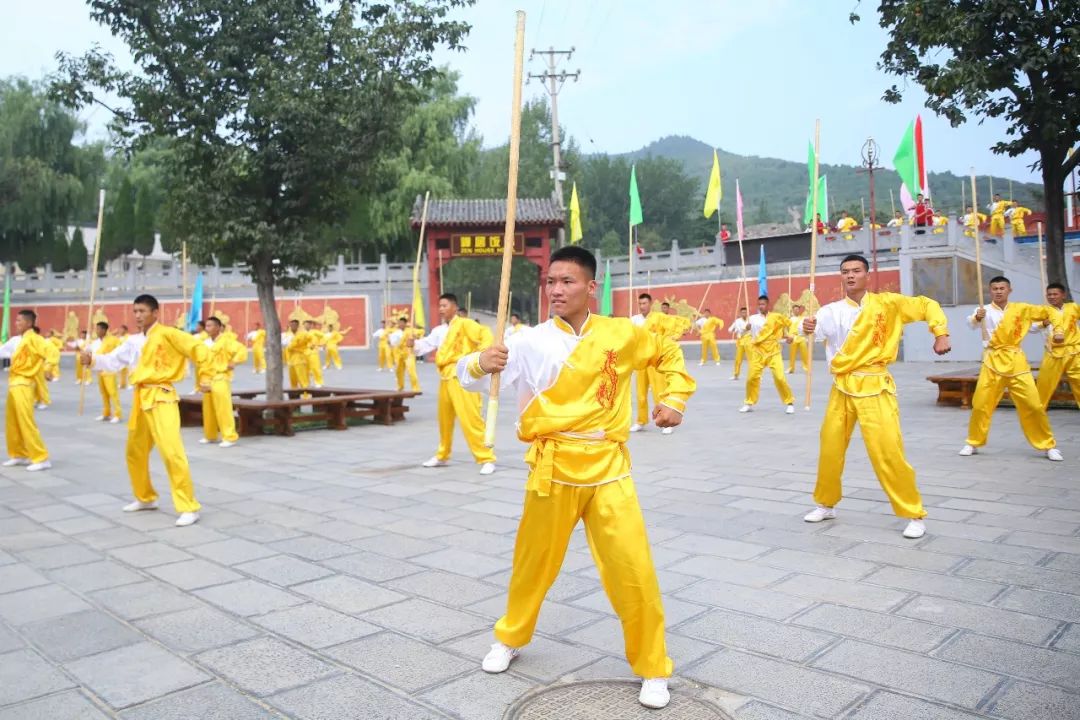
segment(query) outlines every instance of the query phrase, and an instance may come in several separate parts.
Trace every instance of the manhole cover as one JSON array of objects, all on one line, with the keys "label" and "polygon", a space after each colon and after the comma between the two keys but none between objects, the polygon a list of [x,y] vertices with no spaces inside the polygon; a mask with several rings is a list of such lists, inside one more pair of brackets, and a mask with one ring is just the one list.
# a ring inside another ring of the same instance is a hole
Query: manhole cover
[{"label": "manhole cover", "polygon": [[638,701],[640,683],[632,680],[596,680],[563,684],[533,691],[519,698],[506,712],[503,720],[633,720],[642,719],[655,720],[662,716],[663,720],[730,720],[730,716],[724,713],[711,703],[674,689],[669,706],[662,711],[651,710],[640,705]]}]

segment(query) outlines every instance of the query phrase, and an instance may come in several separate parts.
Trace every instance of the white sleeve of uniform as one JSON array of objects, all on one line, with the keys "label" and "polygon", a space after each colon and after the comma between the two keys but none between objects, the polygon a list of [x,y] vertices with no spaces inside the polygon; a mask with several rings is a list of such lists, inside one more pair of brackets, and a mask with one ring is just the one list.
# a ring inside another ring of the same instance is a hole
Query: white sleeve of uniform
[{"label": "white sleeve of uniform", "polygon": [[438,349],[448,332],[449,326],[445,324],[440,324],[432,329],[431,333],[426,336],[415,341],[413,349],[416,355],[425,355]]},{"label": "white sleeve of uniform", "polygon": [[137,361],[143,343],[135,342],[130,338],[110,353],[92,356],[92,367],[103,372],[118,372],[127,367],[132,367]]}]

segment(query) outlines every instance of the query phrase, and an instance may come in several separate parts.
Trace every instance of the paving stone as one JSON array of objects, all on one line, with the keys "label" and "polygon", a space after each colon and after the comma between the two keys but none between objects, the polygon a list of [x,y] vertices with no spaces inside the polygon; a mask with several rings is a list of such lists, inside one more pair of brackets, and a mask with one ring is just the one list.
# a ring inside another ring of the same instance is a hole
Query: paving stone
[{"label": "paving stone", "polygon": [[259,705],[233,690],[218,683],[208,683],[146,704],[123,712],[119,716],[125,720],[190,720],[194,718],[201,720],[272,720],[281,716]]},{"label": "paving stone", "polygon": [[761,702],[753,701],[742,706],[734,714],[735,720],[801,720],[807,717],[803,715],[787,711]]},{"label": "paving stone", "polygon": [[0,710],[0,720],[26,720],[40,718],[51,720],[107,720],[108,716],[75,690],[71,690],[41,698]]},{"label": "paving stone", "polygon": [[894,649],[848,640],[832,648],[812,663],[814,667],[848,675],[880,685],[974,709],[1002,679],[998,675]]},{"label": "paving stone", "polygon": [[405,595],[353,578],[344,576],[334,576],[294,586],[292,590],[300,594],[334,608],[350,614],[359,614],[378,607],[406,599]]},{"label": "paving stone", "polygon": [[0,706],[16,703],[72,687],[73,683],[39,656],[30,650],[18,650],[0,656]]},{"label": "paving stone", "polygon": [[676,597],[710,606],[747,612],[756,615],[778,620],[787,618],[813,605],[812,601],[770,590],[747,588],[715,581],[707,580],[675,593]]},{"label": "paving stone", "polygon": [[193,609],[160,615],[133,623],[141,630],[175,651],[184,654],[196,653],[230,644],[256,636],[258,632],[254,629],[217,610],[207,607],[198,607]]},{"label": "paving stone", "polygon": [[192,590],[234,581],[243,578],[239,574],[208,561],[197,559],[192,559],[185,561],[149,568],[147,572],[165,582],[184,590]]},{"label": "paving stone", "polygon": [[1003,542],[1012,545],[1017,545],[1059,552],[1064,552],[1076,554],[1080,552],[1080,538],[1070,538],[1047,534],[1019,531],[1011,533]]},{"label": "paving stone", "polygon": [[673,628],[675,632],[719,645],[739,647],[764,654],[800,662],[806,660],[836,640],[836,636],[750,616],[718,610],[714,610]]},{"label": "paving stone", "polygon": [[1000,543],[990,543],[959,538],[939,537],[931,537],[921,548],[935,552],[940,552],[985,559],[1029,565],[1034,565],[1047,556],[1048,552],[1042,549],[1022,547]]},{"label": "paving stone", "polygon": [[921,596],[897,610],[897,614],[914,619],[967,629],[986,634],[1038,644],[1046,642],[1059,628],[1060,622],[1028,614],[934,597]]},{"label": "paving stone", "polygon": [[762,555],[770,549],[765,545],[757,544],[692,533],[686,533],[678,537],[664,542],[661,546],[677,550],[696,554],[713,555],[740,560],[747,560]]},{"label": "paving stone", "polygon": [[433,643],[441,643],[453,638],[485,629],[491,624],[484,618],[417,599],[410,599],[405,601],[377,609],[363,614],[363,619],[396,631],[400,633]]},{"label": "paving stone", "polygon": [[886,611],[908,598],[908,593],[860,583],[843,582],[801,574],[794,575],[775,585],[772,589],[819,601],[852,606],[869,610]]},{"label": "paving stone", "polygon": [[47,585],[0,595],[0,619],[16,626],[90,609],[89,605],[77,596],[58,585]]},{"label": "paving stone", "polygon": [[152,643],[144,642],[66,663],[64,667],[84,685],[114,708],[121,709],[173,692],[205,682],[210,677],[201,671]]},{"label": "paving stone", "polygon": [[301,536],[305,534],[297,529],[266,523],[255,523],[247,525],[236,526],[229,528],[229,534],[258,543],[269,543]]},{"label": "paving stone", "polygon": [[47,570],[91,563],[101,560],[101,555],[79,544],[70,543],[68,544],[23,551],[21,555],[24,561],[30,565],[39,569]]},{"label": "paving stone", "polygon": [[[855,540],[827,535],[820,533],[798,532],[770,528],[753,531],[742,538],[747,542],[776,547],[780,547],[804,551],[823,553],[839,553],[855,545]],[[803,513],[813,508],[803,506]],[[860,540],[868,539],[860,536]]]},{"label": "paving stone", "polygon": [[433,553],[412,557],[411,562],[429,567],[475,578],[479,578],[510,568],[512,562],[508,559],[502,559],[465,551],[454,548],[449,548]]},{"label": "paving stone", "polygon": [[374,582],[382,582],[428,570],[425,567],[371,552],[359,552],[325,561],[320,565]]},{"label": "paving stone", "polygon": [[320,565],[285,555],[279,555],[233,566],[237,570],[257,577],[263,580],[285,587],[321,578],[334,574],[332,570],[325,568]]},{"label": "paving stone", "polygon": [[1044,565],[1049,568],[1080,573],[1080,555],[1065,553],[1055,553]]},{"label": "paving stone", "polygon": [[437,552],[445,547],[438,542],[418,539],[391,533],[384,533],[379,535],[354,541],[351,544],[358,549],[376,553],[385,556],[401,560],[413,558],[417,556]]},{"label": "paving stone", "polygon": [[190,526],[178,532],[174,526],[160,530],[152,531],[149,535],[157,540],[179,548],[186,548],[198,545],[203,545],[228,539],[230,535],[204,526],[200,523],[194,526]]},{"label": "paving stone", "polygon": [[19,636],[2,624],[0,624],[0,654],[23,648],[25,644]]},{"label": "paving stone", "polygon": [[1080,675],[1080,656],[1052,649],[1040,648],[1000,639],[966,633],[951,642],[936,655],[941,658],[969,664],[999,673],[1032,679],[1045,683],[1058,685],[1066,689],[1076,689]]},{"label": "paving stone", "polygon": [[12,564],[0,566],[0,593],[11,592],[48,584],[49,580],[29,566],[24,564]]},{"label": "paving stone", "polygon": [[405,594],[422,597],[456,607],[462,607],[486,598],[505,595],[505,590],[498,586],[451,573],[435,571],[427,571],[387,582],[386,586]]},{"label": "paving stone", "polygon": [[106,614],[96,610],[89,610],[37,622],[23,627],[22,631],[28,639],[47,655],[56,661],[63,662],[136,643],[143,640],[141,635]]},{"label": "paving stone", "polygon": [[925,653],[941,644],[955,630],[940,626],[854,608],[823,604],[813,608],[791,621],[795,624],[810,627],[841,635],[879,643],[917,652]]},{"label": "paving stone", "polygon": [[268,546],[279,552],[286,553],[314,561],[320,561],[349,554],[356,551],[353,546],[319,537],[305,536],[272,543]]},{"label": "paving stone", "polygon": [[1080,595],[1080,574],[980,559],[972,561],[955,572],[959,575],[1038,589]]},{"label": "paving stone", "polygon": [[766,567],[763,560],[742,561],[707,555],[695,555],[672,565],[669,569],[687,575],[755,587],[764,587],[790,575],[792,571]]},{"label": "paving stone", "polygon": [[193,559],[191,555],[168,544],[157,542],[149,542],[142,544],[111,549],[108,551],[111,556],[130,566],[138,568],[145,568]]},{"label": "paving stone", "polygon": [[78,541],[96,550],[103,550],[137,544],[145,542],[145,534],[125,527],[111,527],[111,528],[78,534]]},{"label": "paving stone", "polygon": [[840,716],[840,712],[870,692],[868,686],[801,666],[748,654],[734,650],[722,651],[683,671],[684,676],[726,690],[772,702],[783,707],[828,718]]},{"label": "paving stone", "polygon": [[515,701],[519,696],[531,688],[530,684],[510,674],[492,675],[482,672],[478,672],[428,691],[421,695],[421,699],[444,710],[463,720],[487,720],[491,718],[501,718],[509,705]]},{"label": "paving stone", "polygon": [[904,568],[886,567],[864,578],[863,582],[915,592],[966,601],[987,602],[1000,594],[1006,587],[1000,584],[943,575]]},{"label": "paving stone", "polygon": [[903,549],[879,543],[866,542],[856,545],[842,552],[841,555],[875,563],[906,567],[937,572],[946,572],[955,567],[963,561],[963,557],[956,555],[939,554],[935,552],[927,552],[921,549]]},{"label": "paving stone", "polygon": [[368,675],[413,694],[471,670],[476,671],[477,660],[467,660],[413,639],[389,632],[383,632],[331,649],[328,653],[331,657]]},{"label": "paving stone", "polygon": [[163,613],[187,609],[198,605],[197,601],[188,595],[181,593],[171,586],[154,581],[141,583],[102,590],[91,594],[91,598],[120,617],[130,620]]},{"label": "paving stone", "polygon": [[985,716],[971,714],[918,699],[885,692],[877,692],[848,717],[852,720],[974,720]]},{"label": "paving stone", "polygon": [[0,534],[0,550],[20,552],[26,550],[61,545],[68,541],[65,536],[54,532],[35,531],[8,535]]},{"label": "paving stone", "polygon": [[379,720],[441,720],[440,716],[422,706],[411,702],[374,683],[351,674],[344,674],[276,695],[269,701],[293,717],[303,720],[338,720],[355,717],[360,709],[377,709]]},{"label": "paving stone", "polygon": [[[1058,649],[1066,650],[1080,654],[1080,624],[1072,624],[1066,630],[1054,643],[1054,647]],[[2,642],[0,642],[0,648],[2,648]]]},{"label": "paving stone", "polygon": [[247,562],[277,554],[274,550],[254,542],[238,538],[229,539],[190,548],[191,552],[195,553],[215,562],[225,565],[232,565]]},{"label": "paving stone", "polygon": [[242,580],[195,591],[195,595],[232,613],[243,616],[259,615],[304,603],[303,598],[262,582],[251,580]]},{"label": "paving stone", "polygon": [[50,578],[74,590],[81,592],[90,592],[98,590],[141,582],[145,580],[143,576],[111,560],[106,560],[99,562],[92,562],[87,564],[61,568],[50,572]]},{"label": "paving stone", "polygon": [[312,604],[307,604],[274,612],[251,619],[255,622],[271,631],[313,648],[319,649],[340,644],[379,632],[380,628],[349,616]]},{"label": "paving stone", "polygon": [[789,549],[777,549],[759,558],[758,562],[771,566],[843,580],[855,580],[867,576],[878,567],[872,563],[830,555],[825,555]]},{"label": "paving stone", "polygon": [[1080,720],[1080,695],[1069,693],[1050,687],[1021,682],[1017,682],[1009,686],[1000,698],[996,700],[989,710],[994,716],[1014,720]]},{"label": "paving stone", "polygon": [[1080,596],[1046,592],[1019,588],[1014,588],[994,603],[1000,607],[1072,622],[1080,622]]},{"label": "paving stone", "polygon": [[207,651],[197,656],[199,662],[243,689],[257,695],[264,696],[287,689],[304,685],[337,672],[335,668],[312,655],[296,649],[278,640],[270,638],[258,638],[234,645]]},{"label": "paving stone", "polygon": [[[583,644],[619,658],[625,658],[625,645],[623,630],[620,622],[614,617],[605,617],[598,621],[569,633],[566,637],[573,642]],[[674,660],[677,669],[692,663],[716,650],[716,645],[689,637],[670,628],[666,633],[667,654]],[[491,635],[484,635],[486,640]]]}]

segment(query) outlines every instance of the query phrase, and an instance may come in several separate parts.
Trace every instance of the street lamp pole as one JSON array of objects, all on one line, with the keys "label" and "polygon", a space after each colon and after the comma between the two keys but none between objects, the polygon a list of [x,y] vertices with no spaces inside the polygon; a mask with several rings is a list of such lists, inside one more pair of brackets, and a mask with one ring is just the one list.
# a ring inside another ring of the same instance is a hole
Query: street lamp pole
[{"label": "street lamp pole", "polygon": [[874,176],[874,171],[880,158],[880,147],[870,136],[862,146],[862,156],[863,164],[867,169],[869,182],[871,248],[871,258],[873,278],[873,284],[875,292],[879,291],[879,285],[877,255],[877,243],[876,210]]}]

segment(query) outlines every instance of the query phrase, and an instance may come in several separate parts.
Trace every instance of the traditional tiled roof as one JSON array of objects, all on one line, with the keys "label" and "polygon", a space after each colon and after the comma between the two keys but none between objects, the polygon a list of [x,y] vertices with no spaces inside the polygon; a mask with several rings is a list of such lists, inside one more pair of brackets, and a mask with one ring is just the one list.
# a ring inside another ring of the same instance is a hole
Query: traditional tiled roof
[{"label": "traditional tiled roof", "polygon": [[[443,200],[431,199],[428,205],[427,224],[434,227],[503,226],[506,221],[506,199],[449,199]],[[518,225],[541,225],[560,227],[564,225],[564,216],[552,198],[519,198],[516,219]],[[423,209],[423,197],[417,196],[411,215],[411,223],[414,228],[419,228]]]}]

